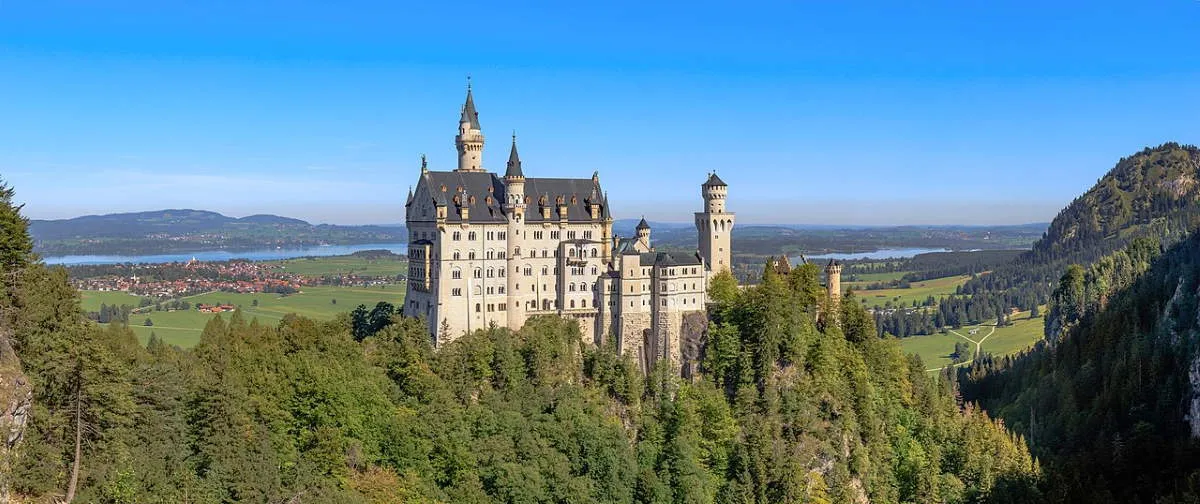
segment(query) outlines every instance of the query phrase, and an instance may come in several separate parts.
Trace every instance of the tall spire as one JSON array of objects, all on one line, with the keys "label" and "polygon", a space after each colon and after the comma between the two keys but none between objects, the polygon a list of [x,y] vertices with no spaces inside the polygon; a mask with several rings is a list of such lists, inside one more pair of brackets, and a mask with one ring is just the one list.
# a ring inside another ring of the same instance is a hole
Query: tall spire
[{"label": "tall spire", "polygon": [[467,95],[462,110],[460,122],[466,122],[470,124],[470,128],[477,130],[481,129],[478,119],[478,114],[474,104],[471,86],[470,78],[468,75]]},{"label": "tall spire", "polygon": [[523,177],[523,174],[516,144],[516,135],[514,130],[512,138],[512,145],[505,175],[505,177]]}]

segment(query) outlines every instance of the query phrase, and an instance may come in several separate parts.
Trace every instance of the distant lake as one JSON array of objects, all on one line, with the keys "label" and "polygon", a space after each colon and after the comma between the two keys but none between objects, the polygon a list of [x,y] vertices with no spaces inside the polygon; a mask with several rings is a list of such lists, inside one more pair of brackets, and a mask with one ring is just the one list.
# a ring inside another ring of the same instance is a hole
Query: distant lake
[{"label": "distant lake", "polygon": [[245,259],[254,261],[287,259],[300,257],[348,255],[362,250],[386,250],[400,254],[407,253],[407,243],[375,243],[373,244],[314,246],[309,247],[258,249],[243,251],[216,250],[162,254],[125,256],[121,255],[82,255],[52,256],[43,258],[45,263],[65,266],[134,263],[157,263],[184,262],[194,258],[200,261],[225,261],[233,259]]},{"label": "distant lake", "polygon": [[931,248],[901,248],[899,249],[882,249],[870,252],[850,253],[833,253],[817,255],[811,255],[805,256],[809,259],[821,259],[854,260],[869,259],[874,260],[894,258],[910,258],[916,255],[928,253],[941,252],[949,252],[951,249],[939,248],[935,249]]}]

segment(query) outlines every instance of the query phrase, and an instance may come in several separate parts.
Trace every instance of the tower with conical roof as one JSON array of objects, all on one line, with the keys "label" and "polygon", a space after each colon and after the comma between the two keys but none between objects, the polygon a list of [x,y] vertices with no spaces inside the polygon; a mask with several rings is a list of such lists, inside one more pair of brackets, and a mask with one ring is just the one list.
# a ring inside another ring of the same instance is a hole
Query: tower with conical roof
[{"label": "tower with conical roof", "polygon": [[525,195],[525,180],[516,144],[516,136],[514,132],[509,158],[504,177],[505,182],[503,211],[507,220],[507,253],[506,269],[512,273],[507,276],[506,288],[509,298],[507,312],[507,327],[518,328],[524,324],[527,304],[533,299],[531,290],[521,291],[518,284],[519,277],[517,272],[523,253],[531,253],[525,246],[525,214],[526,210]]},{"label": "tower with conical roof", "polygon": [[463,172],[484,172],[481,162],[484,143],[484,137],[481,130],[469,80],[468,81],[467,94],[460,118],[458,133],[455,138],[455,143],[458,153],[458,167],[456,171]]},{"label": "tower with conical roof", "polygon": [[643,253],[651,251],[650,239],[651,233],[651,228],[644,216],[637,225],[635,231],[635,241],[634,246],[636,250]]},{"label": "tower with conical roof", "polygon": [[698,250],[707,270],[712,274],[724,270],[731,270],[731,235],[735,220],[735,214],[726,211],[727,184],[713,172],[702,186],[702,195],[705,205],[705,211],[695,213],[695,222],[699,236]]}]

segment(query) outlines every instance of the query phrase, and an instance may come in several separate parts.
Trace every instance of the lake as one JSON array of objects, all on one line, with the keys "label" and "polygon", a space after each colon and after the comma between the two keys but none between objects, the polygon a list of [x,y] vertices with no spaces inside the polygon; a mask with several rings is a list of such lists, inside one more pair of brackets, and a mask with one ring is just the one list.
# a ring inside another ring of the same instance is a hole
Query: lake
[{"label": "lake", "polygon": [[[876,260],[894,258],[898,259],[903,258],[910,258],[916,255],[928,253],[941,252],[948,252],[952,250],[941,248],[899,248],[897,249],[882,249],[869,252],[847,253],[832,253],[816,255],[806,255],[807,259],[814,260],[820,259],[853,260],[869,259]],[[798,262],[798,258],[794,260]]]},{"label": "lake", "polygon": [[194,258],[200,261],[225,261],[233,259],[244,259],[257,261],[286,259],[299,257],[348,255],[363,250],[386,250],[400,254],[407,253],[407,243],[375,243],[373,244],[313,246],[309,247],[260,249],[241,251],[215,250],[147,255],[82,255],[52,256],[43,258],[45,263],[65,266],[134,263],[157,263],[184,262]]}]

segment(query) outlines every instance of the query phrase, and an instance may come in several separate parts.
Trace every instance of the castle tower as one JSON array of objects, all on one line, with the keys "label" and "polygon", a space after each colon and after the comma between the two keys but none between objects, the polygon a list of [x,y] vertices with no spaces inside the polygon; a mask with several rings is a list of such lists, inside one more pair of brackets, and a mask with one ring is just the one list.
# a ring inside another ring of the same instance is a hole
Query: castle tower
[{"label": "castle tower", "polygon": [[735,214],[726,211],[726,201],[728,186],[714,172],[702,186],[702,194],[705,204],[705,211],[696,213],[695,220],[699,238],[699,252],[709,272],[713,273],[731,269],[731,235],[735,220]]},{"label": "castle tower", "polygon": [[842,291],[840,285],[840,274],[843,266],[832,258],[825,267],[827,295],[829,299],[830,320],[837,324],[840,311],[840,300]]},{"label": "castle tower", "polygon": [[526,304],[529,300],[527,296],[532,293],[520,291],[518,285],[519,276],[517,271],[523,250],[525,213],[526,207],[524,185],[525,181],[516,145],[516,136],[514,132],[511,150],[504,177],[505,181],[505,189],[503,210],[508,220],[507,237],[507,258],[506,265],[508,272],[506,286],[508,295],[507,326],[513,329],[519,328],[524,324]]},{"label": "castle tower", "polygon": [[470,83],[468,80],[467,94],[460,119],[458,133],[455,138],[455,143],[458,153],[458,167],[456,171],[465,172],[483,172],[481,162],[484,140],[473,99]]},{"label": "castle tower", "polygon": [[651,249],[650,242],[651,228],[647,222],[643,217],[636,227],[635,242],[634,246],[637,251],[642,252],[649,252]]}]

